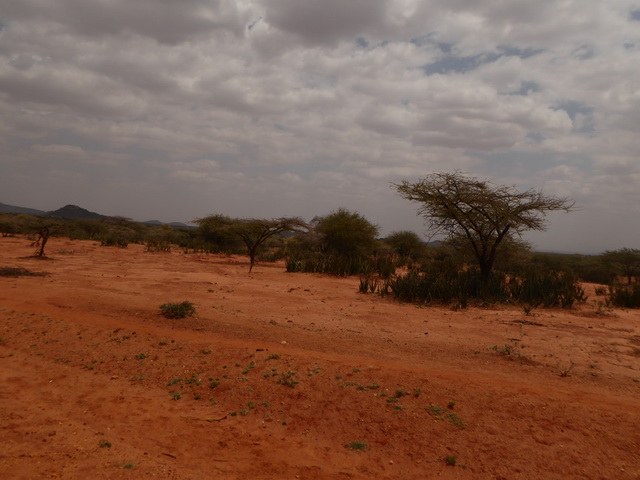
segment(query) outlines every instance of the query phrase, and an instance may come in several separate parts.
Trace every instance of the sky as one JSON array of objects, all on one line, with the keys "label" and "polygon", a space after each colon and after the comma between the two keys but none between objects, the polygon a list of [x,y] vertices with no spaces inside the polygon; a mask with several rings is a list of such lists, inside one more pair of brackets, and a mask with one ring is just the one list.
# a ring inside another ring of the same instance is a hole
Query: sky
[{"label": "sky", "polygon": [[625,247],[640,249],[640,0],[474,0],[180,0],[19,0],[0,3],[0,202],[49,211],[71,203],[105,215],[120,215],[138,220],[189,221],[215,213],[244,218],[296,216],[309,220],[342,207],[361,214],[379,226],[382,237],[402,229],[425,233],[424,220],[416,215],[417,206],[402,199],[391,186],[403,180],[415,181],[429,173],[461,171],[468,175],[524,190],[532,188],[577,201],[577,212],[550,214],[547,231],[525,235],[538,251],[593,253]]}]

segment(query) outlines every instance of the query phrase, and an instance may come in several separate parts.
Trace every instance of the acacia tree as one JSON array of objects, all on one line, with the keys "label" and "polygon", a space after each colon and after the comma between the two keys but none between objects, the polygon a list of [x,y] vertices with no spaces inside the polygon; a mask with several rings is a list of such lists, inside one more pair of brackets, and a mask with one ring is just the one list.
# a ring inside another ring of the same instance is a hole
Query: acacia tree
[{"label": "acacia tree", "polygon": [[522,192],[511,186],[495,185],[488,181],[466,176],[458,171],[452,173],[438,172],[426,176],[413,183],[405,180],[401,183],[392,185],[403,198],[419,204],[418,214],[424,217],[429,230],[434,236],[443,234],[450,240],[463,241],[477,263],[484,283],[490,278],[501,243],[506,239],[513,239],[530,230],[544,231],[546,227],[545,217],[547,212],[558,211],[568,212],[574,209],[574,202],[567,199],[549,196],[532,189]]},{"label": "acacia tree", "polygon": [[206,218],[195,220],[201,227],[205,226],[222,237],[236,237],[240,238],[247,248],[250,259],[250,265],[249,272],[251,272],[259,249],[267,240],[275,235],[285,232],[301,232],[308,229],[308,225],[301,219],[297,217],[284,217],[276,219],[234,219],[218,215],[214,215]]},{"label": "acacia tree", "polygon": [[602,255],[602,257],[605,262],[613,264],[627,279],[627,283],[631,285],[633,277],[638,277],[640,274],[640,249],[623,248],[615,251],[605,251]]}]

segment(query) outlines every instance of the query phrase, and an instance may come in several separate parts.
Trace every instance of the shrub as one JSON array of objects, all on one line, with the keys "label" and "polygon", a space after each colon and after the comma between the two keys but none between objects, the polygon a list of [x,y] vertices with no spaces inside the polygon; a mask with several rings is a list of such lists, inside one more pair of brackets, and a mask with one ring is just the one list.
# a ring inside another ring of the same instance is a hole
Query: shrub
[{"label": "shrub", "polygon": [[571,308],[575,302],[583,302],[587,299],[584,289],[579,285],[578,276],[569,271],[555,271],[536,268],[531,268],[521,276],[511,278],[509,282],[509,289],[514,300],[522,304],[526,304],[532,307],[541,305],[546,308],[551,307]]},{"label": "shrub", "polygon": [[365,256],[348,256],[317,253],[309,253],[290,256],[286,261],[286,272],[320,273],[339,276],[366,275],[376,270],[376,266],[375,259],[371,259]]},{"label": "shrub", "polygon": [[354,451],[365,451],[367,447],[367,443],[362,441],[355,441],[348,444],[347,443],[347,448]]},{"label": "shrub", "polygon": [[[450,262],[435,262],[431,264],[423,266],[421,270],[411,270],[406,274],[395,277],[384,284],[385,289],[389,288],[398,300],[406,302],[440,303],[447,305],[454,305],[464,308],[471,299],[494,303],[507,303],[511,302],[526,305],[529,310],[538,306],[571,308],[575,302],[583,302],[587,299],[585,292],[578,282],[578,277],[570,272],[557,272],[533,267],[520,276],[513,276],[509,278],[502,272],[495,272],[487,279],[483,279],[478,268],[460,269]],[[370,287],[367,278],[362,278],[360,286],[361,292]]]},{"label": "shrub", "polygon": [[162,315],[167,318],[173,319],[177,319],[189,317],[195,314],[196,310],[194,304],[188,301],[184,301],[180,303],[166,303],[160,306],[160,310]]},{"label": "shrub", "polygon": [[116,246],[120,248],[127,248],[129,242],[127,238],[123,235],[109,234],[102,238],[100,242],[100,246],[104,246],[108,247],[112,246]]},{"label": "shrub", "polygon": [[171,247],[169,243],[165,241],[150,240],[146,242],[145,248],[145,252],[156,253],[167,253],[171,252]]},{"label": "shrub", "polygon": [[640,283],[635,283],[631,285],[614,285],[609,288],[609,294],[607,300],[608,305],[625,308],[640,308]]}]

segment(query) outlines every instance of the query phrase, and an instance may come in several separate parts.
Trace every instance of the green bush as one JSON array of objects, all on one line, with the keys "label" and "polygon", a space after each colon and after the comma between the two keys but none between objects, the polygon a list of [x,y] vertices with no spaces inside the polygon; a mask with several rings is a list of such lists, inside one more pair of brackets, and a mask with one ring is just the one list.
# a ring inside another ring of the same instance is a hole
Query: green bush
[{"label": "green bush", "polygon": [[533,306],[571,308],[575,302],[583,302],[587,299],[584,289],[580,286],[578,276],[570,271],[556,271],[537,268],[531,268],[521,276],[511,278],[508,286],[512,298],[518,303]]},{"label": "green bush", "polygon": [[194,304],[188,301],[184,301],[180,303],[166,303],[160,306],[160,310],[162,315],[167,318],[173,319],[177,319],[189,317],[195,314],[196,310]]},{"label": "green bush", "polygon": [[[438,303],[458,306],[464,308],[472,299],[487,303],[514,303],[532,306],[571,308],[574,303],[586,301],[586,295],[579,283],[576,275],[569,272],[558,272],[532,268],[520,276],[507,277],[504,273],[495,272],[487,279],[483,281],[478,268],[458,269],[452,262],[436,262],[424,266],[419,270],[411,270],[407,274],[395,277],[384,284],[377,290],[388,289],[402,302]],[[364,276],[360,284],[360,291],[364,292],[371,289],[371,282]]]},{"label": "green bush", "polygon": [[391,291],[400,301],[411,302],[435,303],[450,304],[454,303],[462,307],[467,306],[469,299],[476,299],[495,302],[505,302],[509,300],[508,291],[505,287],[505,275],[496,271],[487,282],[482,282],[479,269],[475,268],[457,271],[446,267],[440,270],[431,270],[427,272],[411,271],[390,281],[388,285]]},{"label": "green bush", "polygon": [[101,239],[100,244],[102,246],[110,247],[111,246],[116,246],[120,248],[127,248],[129,242],[126,236],[110,233],[105,236],[105,237]]},{"label": "green bush", "polygon": [[316,220],[314,231],[321,236],[321,251],[345,257],[368,255],[373,252],[376,244],[375,239],[378,233],[378,226],[371,223],[363,216],[358,213],[349,211],[343,208],[340,208],[327,215]]},{"label": "green bush", "polygon": [[610,286],[607,301],[608,304],[613,306],[625,308],[640,308],[640,283],[635,283],[630,285],[618,285]]}]

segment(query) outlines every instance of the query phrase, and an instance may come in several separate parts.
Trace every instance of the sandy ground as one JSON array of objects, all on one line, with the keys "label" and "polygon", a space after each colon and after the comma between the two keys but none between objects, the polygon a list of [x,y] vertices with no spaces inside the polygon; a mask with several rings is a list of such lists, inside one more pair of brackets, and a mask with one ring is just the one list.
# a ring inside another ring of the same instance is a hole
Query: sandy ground
[{"label": "sandy ground", "polygon": [[[532,316],[515,307],[452,309],[399,304],[391,299],[357,293],[358,279],[286,273],[283,264],[258,264],[249,275],[247,258],[170,253],[146,253],[143,246],[131,245],[125,249],[99,247],[93,242],[53,239],[48,246],[49,261],[29,258],[34,250],[25,238],[0,238],[0,267],[23,267],[46,276],[0,278],[0,421],[1,432],[0,478],[109,479],[113,478],[228,479],[640,479],[640,311],[599,309],[593,285],[587,285],[589,302],[573,310],[535,310]],[[171,321],[159,315],[159,304],[187,300],[197,305],[197,316]]]}]

